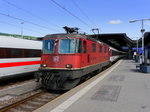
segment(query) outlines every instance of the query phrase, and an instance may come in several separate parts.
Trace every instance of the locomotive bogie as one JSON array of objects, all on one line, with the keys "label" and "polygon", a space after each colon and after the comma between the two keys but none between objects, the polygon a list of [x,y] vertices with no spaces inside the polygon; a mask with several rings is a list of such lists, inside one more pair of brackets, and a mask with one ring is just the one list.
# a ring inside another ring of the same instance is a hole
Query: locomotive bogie
[{"label": "locomotive bogie", "polygon": [[72,88],[78,84],[80,80],[80,75],[82,74],[82,70],[69,70],[71,71],[65,70],[53,70],[49,71],[45,70],[47,71],[42,71],[38,73],[40,76],[44,88],[48,89],[63,90],[67,90]]},{"label": "locomotive bogie", "polygon": [[89,66],[81,68],[82,69],[72,69],[68,70],[62,69],[50,69],[46,68],[44,69],[40,69],[40,71],[42,74],[42,75],[40,74],[40,76],[42,80],[43,87],[47,89],[64,90],[68,90],[74,87],[81,81],[83,80],[81,79],[89,79],[87,78],[91,77],[91,73],[93,72],[93,73],[97,71],[101,71],[105,66],[109,65],[109,61],[105,61],[107,62],[102,63]]}]

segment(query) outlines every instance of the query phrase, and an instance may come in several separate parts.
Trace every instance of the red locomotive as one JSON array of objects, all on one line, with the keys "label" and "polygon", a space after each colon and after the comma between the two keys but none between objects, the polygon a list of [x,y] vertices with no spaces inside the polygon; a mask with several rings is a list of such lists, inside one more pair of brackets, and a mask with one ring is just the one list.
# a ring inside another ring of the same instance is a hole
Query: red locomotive
[{"label": "red locomotive", "polygon": [[73,34],[60,34],[46,35],[43,39],[43,51],[41,59],[41,66],[39,69],[38,76],[40,76],[43,87],[47,89],[60,90],[66,90],[70,89],[74,87],[82,80],[88,78],[92,75],[93,72],[97,72],[101,71],[102,68],[109,65],[110,63],[110,51],[111,51],[108,45],[102,43],[88,36],[81,34],[77,34],[71,33]]}]

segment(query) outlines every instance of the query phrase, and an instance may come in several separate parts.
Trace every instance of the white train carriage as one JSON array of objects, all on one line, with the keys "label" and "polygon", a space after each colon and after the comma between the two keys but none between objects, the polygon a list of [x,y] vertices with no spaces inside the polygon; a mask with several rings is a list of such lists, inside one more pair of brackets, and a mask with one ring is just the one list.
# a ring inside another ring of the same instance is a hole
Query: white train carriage
[{"label": "white train carriage", "polygon": [[40,65],[40,56],[42,47],[42,43],[41,41],[31,40],[24,39],[12,37],[2,36],[0,36],[0,80],[11,77],[20,76],[24,75],[23,74],[37,71]]},{"label": "white train carriage", "polygon": [[110,47],[110,62],[112,63],[116,61],[120,58],[121,58],[125,56],[125,54],[124,56],[125,52],[120,51],[114,48]]}]

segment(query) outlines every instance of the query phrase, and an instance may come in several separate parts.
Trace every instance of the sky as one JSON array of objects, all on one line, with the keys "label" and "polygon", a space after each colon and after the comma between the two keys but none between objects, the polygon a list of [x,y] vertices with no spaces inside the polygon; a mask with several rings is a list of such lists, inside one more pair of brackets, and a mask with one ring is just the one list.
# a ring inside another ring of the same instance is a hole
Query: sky
[{"label": "sky", "polygon": [[[150,19],[150,9],[149,4],[150,6],[150,0],[0,0],[0,32],[4,33],[17,34],[21,34],[21,31],[25,35],[40,37],[42,37],[48,34],[61,33],[65,32],[62,27],[66,26],[71,27],[76,27],[80,28],[81,33],[85,32],[88,34],[93,34],[92,29],[98,28],[100,34],[121,33],[126,33],[127,36],[132,39],[139,39],[141,36],[140,28],[141,30],[141,20],[133,23],[129,23],[130,20],[137,20],[146,19]],[[144,28],[146,32],[150,31],[150,20],[144,20]]]}]

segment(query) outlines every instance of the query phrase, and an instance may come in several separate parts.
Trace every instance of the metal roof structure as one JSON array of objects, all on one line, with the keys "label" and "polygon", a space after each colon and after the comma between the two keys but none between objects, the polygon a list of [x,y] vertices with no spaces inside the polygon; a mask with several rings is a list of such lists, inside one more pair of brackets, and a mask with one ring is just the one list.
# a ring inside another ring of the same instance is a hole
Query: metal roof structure
[{"label": "metal roof structure", "polygon": [[92,37],[97,39],[115,48],[116,49],[120,50],[124,50],[123,47],[127,47],[130,48],[133,44],[133,40],[132,40],[124,33],[117,33],[113,34],[99,34],[91,35]]},{"label": "metal roof structure", "polygon": [[[150,32],[145,32],[144,35],[144,46],[150,46]],[[138,46],[141,47],[142,45],[142,38],[141,38],[137,40],[133,40],[133,45],[131,45],[135,47],[138,41]]]}]

